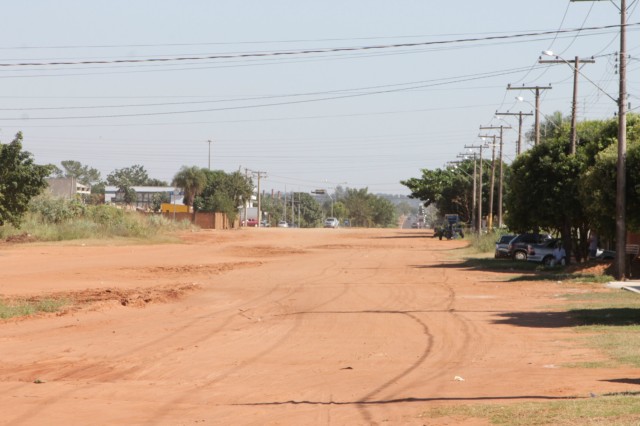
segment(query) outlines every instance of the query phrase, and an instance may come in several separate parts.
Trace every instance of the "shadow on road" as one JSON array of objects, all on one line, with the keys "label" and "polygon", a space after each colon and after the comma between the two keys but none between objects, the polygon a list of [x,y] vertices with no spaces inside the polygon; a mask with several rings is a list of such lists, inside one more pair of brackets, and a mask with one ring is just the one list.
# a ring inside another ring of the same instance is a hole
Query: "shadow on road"
[{"label": "shadow on road", "polygon": [[497,315],[502,319],[494,320],[494,324],[504,324],[513,325],[521,327],[542,328],[553,328],[595,325],[612,326],[621,326],[640,325],[640,309],[628,308],[605,308],[603,309],[576,309],[563,312],[508,312]]}]

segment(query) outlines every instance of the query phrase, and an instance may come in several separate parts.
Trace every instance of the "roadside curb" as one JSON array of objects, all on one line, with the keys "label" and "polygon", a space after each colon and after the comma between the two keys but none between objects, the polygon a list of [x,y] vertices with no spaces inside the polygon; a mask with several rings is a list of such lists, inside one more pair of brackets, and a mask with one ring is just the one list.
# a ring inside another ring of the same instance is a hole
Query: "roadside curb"
[{"label": "roadside curb", "polygon": [[640,281],[614,281],[606,284],[606,287],[611,288],[619,289],[623,289],[629,291],[640,294]]}]

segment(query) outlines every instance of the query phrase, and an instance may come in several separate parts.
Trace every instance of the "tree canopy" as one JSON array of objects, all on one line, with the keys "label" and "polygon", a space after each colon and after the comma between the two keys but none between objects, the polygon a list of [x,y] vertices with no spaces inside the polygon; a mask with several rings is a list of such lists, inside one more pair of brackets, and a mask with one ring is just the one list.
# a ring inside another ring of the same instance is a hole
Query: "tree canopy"
[{"label": "tree canopy", "polygon": [[28,207],[29,200],[38,195],[47,187],[46,178],[52,171],[52,166],[44,166],[35,164],[32,155],[28,152],[22,150],[23,133],[18,133],[10,144],[0,144],[0,225],[9,222],[15,226],[19,226],[22,218]]},{"label": "tree canopy", "polygon": [[204,170],[196,166],[183,166],[175,175],[172,183],[183,190],[184,198],[184,204],[188,206],[192,206],[195,198],[204,189],[207,182],[207,176]]}]

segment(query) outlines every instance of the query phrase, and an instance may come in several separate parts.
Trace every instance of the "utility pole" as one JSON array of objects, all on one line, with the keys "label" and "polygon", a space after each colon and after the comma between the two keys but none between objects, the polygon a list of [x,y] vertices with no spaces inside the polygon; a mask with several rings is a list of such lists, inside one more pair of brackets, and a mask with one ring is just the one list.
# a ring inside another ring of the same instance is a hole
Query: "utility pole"
[{"label": "utility pole", "polygon": [[[243,223],[245,227],[246,226],[247,220],[247,205],[250,200],[251,197],[250,196],[249,200],[245,200],[244,203],[244,207],[243,212],[244,219]],[[248,181],[249,168],[245,168],[245,179]]]},{"label": "utility pole", "polygon": [[536,99],[535,104],[535,122],[534,126],[535,136],[534,145],[538,145],[540,142],[540,91],[552,89],[552,86],[526,86],[512,87],[510,83],[507,87],[507,90],[534,90]]},{"label": "utility pole", "polygon": [[517,113],[506,112],[500,113],[496,111],[495,116],[518,116],[519,118],[518,136],[518,140],[516,148],[516,156],[520,155],[522,151],[522,132],[523,116],[532,116],[534,113],[524,113],[521,111]]},{"label": "utility pole", "polygon": [[575,57],[573,65],[569,63],[565,60],[557,56],[555,57],[560,59],[550,60],[544,60],[540,58],[538,62],[542,64],[549,64],[566,63],[572,67],[574,71],[573,92],[572,108],[571,127],[571,134],[570,138],[571,146],[571,154],[575,155],[576,151],[577,137],[577,104],[578,82],[579,70],[580,64],[595,63],[595,59],[581,59],[577,56]]},{"label": "utility pole", "polygon": [[[617,100],[618,106],[618,142],[616,182],[616,231],[615,278],[619,280],[624,280],[626,272],[626,192],[626,143],[627,136],[626,123],[626,111],[627,93],[626,84],[627,53],[626,42],[627,10],[627,0],[620,0],[620,41],[619,64],[619,96]],[[585,1],[583,0],[569,0],[572,1]]]},{"label": "utility pole", "polygon": [[256,176],[257,178],[257,198],[258,196],[257,202],[258,200],[257,213],[258,225],[259,227],[262,222],[261,198],[260,183],[262,177],[266,178],[266,172],[258,171],[252,171],[252,174]]},{"label": "utility pole", "polygon": [[477,216],[477,225],[476,229],[479,235],[482,229],[482,197],[483,167],[483,159],[482,154],[484,147],[483,145],[465,145],[464,147],[468,149],[479,149],[480,154],[479,155],[480,164],[479,173],[479,177],[478,198],[477,207],[478,211]]},{"label": "utility pole", "polygon": [[211,147],[212,141],[210,140],[208,140],[208,170],[211,170]]},{"label": "utility pole", "polygon": [[[476,171],[477,173],[476,166],[476,155],[474,151],[473,156],[474,166],[473,177],[472,192],[472,196],[471,223],[475,226],[476,224],[475,216],[476,206]],[[460,154],[456,157],[466,159],[468,158],[468,154]]]},{"label": "utility pole", "polygon": [[[499,174],[500,172],[498,195],[498,226],[500,229],[503,225],[503,218],[502,214],[503,206],[503,181],[504,183],[503,174],[503,136],[504,129],[512,129],[512,126],[505,126],[501,125],[499,126],[494,126],[480,127],[480,130],[490,130],[499,129],[500,131],[499,140],[500,138],[499,149]],[[495,144],[495,138],[494,141]]]},{"label": "utility pole", "polygon": [[488,230],[493,230],[493,205],[495,182],[495,149],[496,145],[495,141],[496,137],[495,135],[479,135],[479,137],[484,138],[492,138],[493,142],[484,146],[486,147],[491,146],[492,150],[491,171],[490,179],[489,200],[489,210],[488,215],[487,226]]}]

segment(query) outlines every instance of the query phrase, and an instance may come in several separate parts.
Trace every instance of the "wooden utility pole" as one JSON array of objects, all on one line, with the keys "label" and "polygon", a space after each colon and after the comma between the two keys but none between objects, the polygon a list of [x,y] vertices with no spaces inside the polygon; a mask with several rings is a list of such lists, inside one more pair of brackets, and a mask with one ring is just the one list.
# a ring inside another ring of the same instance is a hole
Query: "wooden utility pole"
[{"label": "wooden utility pole", "polygon": [[534,126],[535,136],[534,145],[538,145],[540,142],[540,94],[541,90],[546,90],[553,88],[550,86],[524,86],[512,87],[510,83],[507,87],[507,90],[534,90],[536,100],[535,103],[535,122]]},{"label": "wooden utility pole", "polygon": [[[498,195],[498,227],[502,228],[503,224],[502,216],[503,202],[503,181],[504,183],[503,174],[503,133],[504,129],[512,129],[512,126],[505,126],[501,125],[499,126],[487,126],[485,127],[481,126],[479,130],[500,130],[499,141],[499,174],[500,172]],[[495,144],[495,138],[494,141]],[[493,189],[493,183],[492,186]]]},{"label": "wooden utility pole", "polygon": [[482,202],[483,170],[483,158],[482,154],[484,147],[483,145],[465,145],[465,148],[470,149],[479,149],[479,161],[480,165],[479,172],[479,177],[478,198],[477,207],[478,211],[477,216],[477,224],[476,229],[479,235],[482,229]]},{"label": "wooden utility pole", "polygon": [[493,143],[485,145],[485,147],[491,147],[492,149],[491,173],[490,178],[489,201],[489,210],[487,222],[487,226],[488,230],[492,230],[493,226],[493,203],[495,183],[495,149],[496,145],[495,141],[496,137],[495,135],[479,135],[479,137],[484,138],[493,138]]},{"label": "wooden utility pole", "polygon": [[[615,279],[620,280],[625,279],[626,269],[626,170],[626,150],[627,138],[626,121],[627,84],[626,80],[627,58],[626,36],[627,16],[627,0],[621,0],[619,9],[621,14],[620,23],[619,79],[619,96],[617,100],[618,108],[618,142],[616,180],[616,252],[614,261],[615,267]],[[582,0],[569,0],[572,1],[584,1]]]},{"label": "wooden utility pole", "polygon": [[[474,166],[473,177],[472,190],[472,194],[471,198],[472,198],[471,218],[471,222],[475,227],[476,220],[475,222],[476,200],[476,155],[474,151],[473,156]],[[459,158],[468,159],[469,155],[463,153],[456,156]]]},{"label": "wooden utility pole", "polygon": [[552,64],[565,63],[572,67],[574,72],[573,91],[571,126],[571,134],[570,138],[571,144],[571,153],[573,156],[576,152],[577,136],[577,104],[578,80],[580,64],[595,63],[595,59],[581,59],[576,56],[573,65],[557,55],[557,59],[551,60],[544,60],[540,58],[538,62],[542,64]]},{"label": "wooden utility pole", "polygon": [[521,111],[517,113],[506,112],[500,113],[496,111],[495,116],[518,116],[519,118],[518,137],[518,141],[516,147],[516,156],[521,154],[522,150],[522,132],[523,116],[532,116],[534,113],[524,113]]}]

